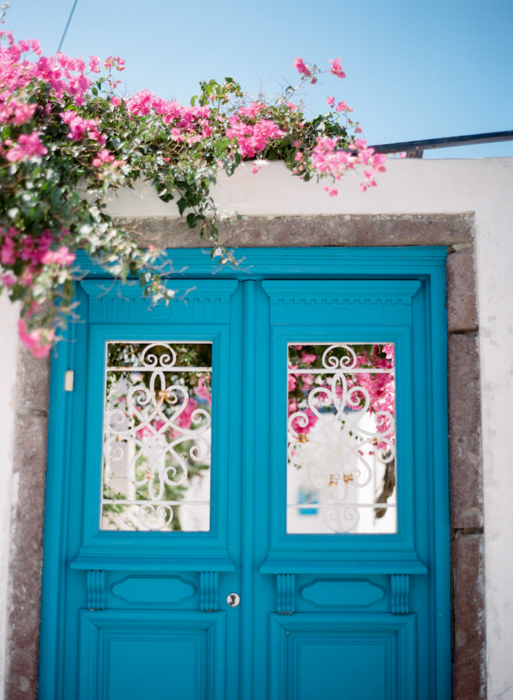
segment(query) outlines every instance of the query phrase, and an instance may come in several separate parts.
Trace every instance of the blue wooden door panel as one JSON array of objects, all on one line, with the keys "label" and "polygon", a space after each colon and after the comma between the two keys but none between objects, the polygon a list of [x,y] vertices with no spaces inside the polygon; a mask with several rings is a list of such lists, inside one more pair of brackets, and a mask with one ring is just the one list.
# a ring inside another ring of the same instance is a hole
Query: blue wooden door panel
[{"label": "blue wooden door panel", "polygon": [[201,613],[137,612],[106,611],[98,612],[81,611],[80,628],[80,653],[79,700],[140,700],[144,698],[172,697],[178,700],[210,700],[224,696],[224,678],[225,614],[220,612],[207,615]]},{"label": "blue wooden door panel", "polygon": [[397,617],[377,614],[358,615],[354,614],[303,614],[286,618],[275,615],[270,615],[271,687],[270,700],[305,700],[320,696],[343,700],[347,698],[390,700],[407,700],[428,698],[421,692],[417,694],[416,681],[415,615]]},{"label": "blue wooden door panel", "polygon": [[143,607],[148,606],[162,608],[183,604],[196,596],[198,592],[198,587],[193,581],[185,579],[178,575],[157,575],[153,576],[129,575],[122,579],[118,579],[111,584],[110,592],[113,597],[131,606]]},{"label": "blue wooden door panel", "polygon": [[[248,250],[245,268],[223,269],[213,279],[211,263],[198,251],[171,251],[176,270],[184,268],[182,277],[168,281],[179,297],[166,308],[142,298],[137,284],[121,287],[84,258],[80,263],[91,274],[77,286],[84,323],[73,325],[52,364],[52,377],[42,613],[40,700],[120,700],[170,696],[182,700],[309,700],[316,697],[400,700],[450,700],[447,436],[445,369],[446,352],[444,251],[437,249],[275,250]],[[388,534],[287,534],[286,522],[287,344],[394,343],[396,356],[397,478],[397,533]],[[212,342],[213,402],[211,517],[209,532],[118,532],[99,529],[106,345],[107,341]],[[63,393],[63,375],[68,368],[75,371],[75,392]],[[241,605],[230,609],[226,597],[238,592]]]}]

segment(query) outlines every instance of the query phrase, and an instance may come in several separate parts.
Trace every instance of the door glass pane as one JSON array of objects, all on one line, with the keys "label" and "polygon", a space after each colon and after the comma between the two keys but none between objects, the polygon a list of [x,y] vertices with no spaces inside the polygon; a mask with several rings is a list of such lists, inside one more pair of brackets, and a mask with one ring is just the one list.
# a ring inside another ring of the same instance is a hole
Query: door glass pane
[{"label": "door glass pane", "polygon": [[324,534],[343,533],[367,534],[396,532],[395,364],[393,344],[288,344],[288,441],[287,492],[287,532]]},{"label": "door glass pane", "polygon": [[108,342],[105,398],[101,530],[120,530],[208,531],[210,527],[210,466],[212,383],[212,347],[211,343]]}]

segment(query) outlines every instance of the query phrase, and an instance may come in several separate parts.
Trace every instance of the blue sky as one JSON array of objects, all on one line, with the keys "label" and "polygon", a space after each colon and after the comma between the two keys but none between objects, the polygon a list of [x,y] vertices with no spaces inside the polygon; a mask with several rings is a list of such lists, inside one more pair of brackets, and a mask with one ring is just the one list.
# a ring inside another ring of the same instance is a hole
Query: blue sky
[{"label": "blue sky", "polygon": [[[513,130],[513,0],[351,0],[307,2],[303,0],[190,0],[186,2],[147,0],[79,0],[62,49],[72,57],[117,55],[125,59],[127,68],[122,75],[130,94],[146,87],[158,95],[188,103],[201,81],[231,75],[249,91],[256,93],[262,84],[271,96],[282,82],[296,81],[297,75],[291,64],[296,56],[329,68],[328,59],[340,57],[348,77],[342,81],[327,75],[306,97],[312,115],[327,110],[326,96],[333,96],[351,105],[369,143],[384,143],[507,130]],[[5,27],[13,30],[17,39],[39,38],[46,56],[56,52],[74,0],[11,0]],[[513,156],[513,142],[427,151],[426,158]]]}]

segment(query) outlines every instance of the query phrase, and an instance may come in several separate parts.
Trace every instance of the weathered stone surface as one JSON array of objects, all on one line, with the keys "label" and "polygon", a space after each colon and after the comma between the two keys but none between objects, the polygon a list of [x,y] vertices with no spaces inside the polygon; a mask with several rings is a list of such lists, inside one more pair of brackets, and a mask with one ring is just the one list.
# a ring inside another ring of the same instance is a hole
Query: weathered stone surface
[{"label": "weathered stone surface", "polygon": [[[249,247],[281,246],[286,247],[329,246],[399,246],[422,245],[453,245],[473,242],[473,214],[427,214],[423,215],[350,215],[295,217],[248,217],[228,223],[220,222],[221,241],[224,245],[242,248]],[[116,223],[131,233],[140,246],[151,244],[162,248],[209,247],[208,242],[200,240],[199,231],[188,229],[183,220],[169,217],[160,217],[117,219]]]},{"label": "weathered stone surface", "polygon": [[476,282],[473,247],[449,254],[447,261],[447,298],[448,328],[449,332],[476,331],[478,326]]},{"label": "weathered stone surface", "polygon": [[453,622],[453,700],[485,700],[486,696],[485,612],[484,601],[484,535],[461,535],[457,534],[452,543]]},{"label": "weathered stone surface", "polygon": [[18,412],[23,414],[23,409],[29,409],[32,411],[46,413],[48,408],[49,394],[50,358],[36,359],[25,347],[20,346],[17,379],[17,404]]},{"label": "weathered stone surface", "polygon": [[37,700],[38,682],[37,670],[38,658],[38,635],[35,640],[24,649],[16,649],[11,652],[10,661],[10,674],[5,686],[5,698],[9,700]]},{"label": "weathered stone surface", "polygon": [[483,500],[481,434],[481,419],[479,365],[477,337],[473,335],[450,335],[449,340],[449,415],[450,437],[450,475],[452,527],[456,529],[483,527]]},{"label": "weathered stone surface", "polygon": [[[7,697],[13,700],[36,699],[37,693],[39,628],[40,616],[42,550],[47,441],[47,418],[41,415],[17,415],[15,445],[14,478],[17,483],[18,500],[12,504],[12,528],[9,582],[9,635],[7,645],[7,659],[8,665],[5,688]],[[30,386],[28,372],[32,359],[27,357],[27,362],[21,372],[25,386]],[[39,371],[39,379],[43,384],[48,381],[48,365]],[[36,402],[42,412],[48,409],[46,403],[40,399]]]}]

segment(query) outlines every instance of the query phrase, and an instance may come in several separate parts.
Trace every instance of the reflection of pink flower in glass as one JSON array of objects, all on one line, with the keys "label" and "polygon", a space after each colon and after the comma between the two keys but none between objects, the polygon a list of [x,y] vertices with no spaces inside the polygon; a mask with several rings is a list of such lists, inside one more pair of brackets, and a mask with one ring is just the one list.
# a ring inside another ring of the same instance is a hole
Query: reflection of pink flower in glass
[{"label": "reflection of pink flower in glass", "polygon": [[309,388],[312,385],[314,378],[312,375],[301,375],[301,379],[303,384],[305,388]]},{"label": "reflection of pink flower in glass", "polygon": [[190,398],[185,408],[182,412],[177,418],[175,422],[181,428],[188,429],[191,427],[192,417],[192,413],[197,409],[198,403],[195,399]]},{"label": "reflection of pink flower in glass", "polygon": [[196,396],[203,399],[207,401],[210,406],[212,400],[212,396],[211,392],[210,387],[205,385],[204,377],[202,375],[198,381],[197,385],[194,392]]},{"label": "reflection of pink flower in glass", "polygon": [[151,438],[153,434],[149,427],[148,426],[144,426],[136,431],[139,439],[142,440],[146,438]]},{"label": "reflection of pink flower in glass", "polygon": [[[307,434],[310,430],[317,422],[318,418],[309,407],[305,409],[301,409],[300,415],[293,419],[291,423],[292,429],[298,434]],[[305,416],[307,420],[305,422]],[[303,424],[306,422],[306,425]]]},{"label": "reflection of pink flower in glass", "polygon": [[[360,387],[368,393],[371,413],[378,414],[385,412],[394,417],[395,413],[395,387],[393,374],[387,372],[373,373],[373,369],[379,369],[392,370],[394,366],[394,344],[382,345],[375,345],[372,354],[368,355],[365,351],[357,356],[357,365],[364,368],[368,368],[368,372],[363,372],[357,375],[348,376],[347,380],[348,388]],[[391,426],[390,418],[382,414],[376,417],[376,431],[383,434],[389,431]],[[348,409],[361,410],[364,397],[362,392],[354,392],[351,400],[347,402]],[[389,449],[387,442],[376,443],[376,448],[385,452]],[[386,437],[391,443],[395,445],[395,432],[391,431]],[[339,399],[341,397],[342,391],[337,386],[336,391]],[[379,356],[385,352],[385,359]]]},{"label": "reflection of pink flower in glass", "polygon": [[310,364],[314,363],[317,358],[316,354],[311,354],[304,352],[301,357],[302,362],[306,364]]},{"label": "reflection of pink flower in glass", "polygon": [[[297,379],[294,375],[290,374],[288,376],[288,390],[289,392],[294,391],[297,385]],[[295,365],[290,367],[290,369],[297,369],[298,365]]]},{"label": "reflection of pink flower in glass", "polygon": [[383,346],[383,351],[386,355],[387,359],[391,359],[393,362],[394,358],[394,345],[392,344],[388,344]]}]

